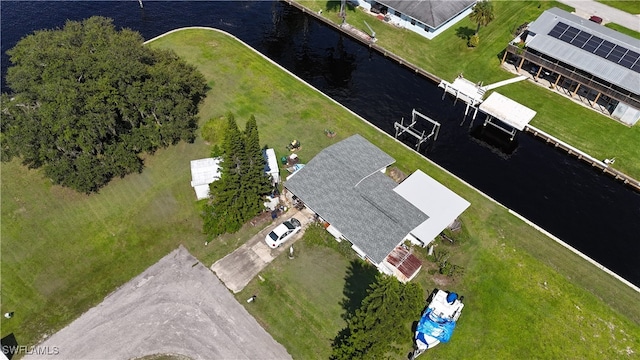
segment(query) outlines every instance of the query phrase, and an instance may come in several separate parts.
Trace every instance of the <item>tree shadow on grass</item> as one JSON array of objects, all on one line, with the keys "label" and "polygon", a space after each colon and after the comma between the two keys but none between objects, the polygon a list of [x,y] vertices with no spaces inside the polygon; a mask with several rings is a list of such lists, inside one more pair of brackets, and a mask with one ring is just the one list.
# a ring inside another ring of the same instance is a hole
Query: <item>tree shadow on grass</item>
[{"label": "tree shadow on grass", "polygon": [[462,39],[468,41],[475,33],[476,32],[472,29],[467,27],[458,27],[456,30],[456,36],[457,36]]},{"label": "tree shadow on grass", "polygon": [[[344,320],[348,320],[353,317],[357,309],[360,308],[363,299],[367,296],[369,287],[374,283],[379,272],[375,267],[359,259],[356,259],[351,261],[346,273],[344,291],[343,289],[344,298],[341,303],[342,306],[345,311],[342,316]],[[346,344],[351,335],[350,329],[347,325],[345,328],[341,329],[332,341],[332,348],[335,350]]]},{"label": "tree shadow on grass", "polygon": [[347,271],[345,278],[346,281],[343,293],[345,297],[341,304],[345,312],[343,316],[344,320],[350,318],[360,306],[363,300],[367,295],[370,285],[376,281],[376,275],[380,272],[373,266],[360,260],[352,260]]},{"label": "tree shadow on grass", "polygon": [[[334,11],[339,12],[341,5],[341,1],[337,0],[328,0],[326,6],[326,10],[329,11]],[[347,0],[345,9],[346,11],[355,12],[356,7],[348,1]]]}]

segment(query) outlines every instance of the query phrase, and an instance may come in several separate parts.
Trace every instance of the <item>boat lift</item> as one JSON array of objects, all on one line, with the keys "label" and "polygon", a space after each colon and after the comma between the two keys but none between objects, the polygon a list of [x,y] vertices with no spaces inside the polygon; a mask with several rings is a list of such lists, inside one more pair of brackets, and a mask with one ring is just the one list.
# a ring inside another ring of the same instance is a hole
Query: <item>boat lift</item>
[{"label": "boat lift", "polygon": [[513,140],[518,130],[522,132],[536,114],[537,112],[498,93],[494,92],[484,101],[479,106],[480,111],[486,114],[486,117],[483,126],[490,125],[510,135],[510,140]]},{"label": "boat lift", "polygon": [[[394,123],[394,127],[396,131],[395,136],[396,139],[404,133],[407,133],[418,139],[416,146],[416,151],[420,152],[419,151],[421,144],[427,141],[433,136],[435,141],[437,138],[441,124],[438,122],[424,115],[413,109],[412,112],[412,119],[410,124],[406,125],[404,123],[404,117],[402,118],[400,123],[396,122]],[[421,118],[427,121],[433,125],[431,131],[427,136],[424,129],[420,134],[414,127],[417,117]]]}]

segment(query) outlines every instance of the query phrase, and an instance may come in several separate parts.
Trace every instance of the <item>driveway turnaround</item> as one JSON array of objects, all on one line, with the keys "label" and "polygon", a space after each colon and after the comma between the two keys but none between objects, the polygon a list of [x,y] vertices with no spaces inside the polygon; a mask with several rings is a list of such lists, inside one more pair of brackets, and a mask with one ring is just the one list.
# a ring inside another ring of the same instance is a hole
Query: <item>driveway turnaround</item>
[{"label": "driveway turnaround", "polygon": [[88,311],[69,325],[40,344],[37,348],[60,352],[55,355],[28,355],[23,359],[130,359],[155,354],[168,354],[181,355],[193,359],[291,359],[285,348],[274,340],[232,295],[211,271],[180,246],[174,251],[111,294],[101,303]]},{"label": "driveway turnaround", "polygon": [[[266,228],[237,249],[223,258],[214,263],[211,268],[227,287],[227,288],[235,293],[239,292],[261,271],[276,257],[290,247],[295,241],[301,237],[307,225],[312,221],[313,217],[312,213],[306,209],[300,211],[292,209],[278,219],[270,226]],[[293,216],[301,222],[302,230],[285,243],[280,248],[272,249],[268,247],[264,240],[268,233],[274,229],[275,227]]]}]

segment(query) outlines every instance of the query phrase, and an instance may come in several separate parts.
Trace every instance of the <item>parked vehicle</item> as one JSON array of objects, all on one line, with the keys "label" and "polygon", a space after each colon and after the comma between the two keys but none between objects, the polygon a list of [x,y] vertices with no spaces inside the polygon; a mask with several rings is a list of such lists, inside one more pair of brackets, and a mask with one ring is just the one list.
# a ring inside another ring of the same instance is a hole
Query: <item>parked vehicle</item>
[{"label": "parked vehicle", "polygon": [[265,237],[265,241],[267,245],[271,248],[276,248],[278,247],[288,240],[299,231],[301,230],[301,225],[300,221],[294,218],[292,218],[279,225],[274,229]]},{"label": "parked vehicle", "polygon": [[602,18],[594,15],[589,18],[589,20],[598,24],[602,24],[603,20]]}]

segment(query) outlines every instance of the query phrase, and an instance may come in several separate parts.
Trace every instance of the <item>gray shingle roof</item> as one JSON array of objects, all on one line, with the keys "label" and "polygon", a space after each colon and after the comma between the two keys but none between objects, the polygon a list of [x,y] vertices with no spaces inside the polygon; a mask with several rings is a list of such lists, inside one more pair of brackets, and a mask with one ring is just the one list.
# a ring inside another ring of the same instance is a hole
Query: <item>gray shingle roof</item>
[{"label": "gray shingle roof", "polygon": [[558,8],[553,8],[544,12],[533,22],[529,26],[529,31],[536,35],[527,37],[527,47],[594,75],[608,82],[630,91],[635,94],[640,94],[640,74],[575,46],[547,35],[559,21],[575,28],[604,39],[633,51],[640,53],[639,41],[631,37],[572,14]]},{"label": "gray shingle roof", "polygon": [[395,160],[359,135],[354,135],[323,150],[286,182],[285,186],[309,207],[343,234],[345,238],[365,252],[374,262],[379,263],[400,243],[409,232],[428,219],[426,215],[393,190],[397,185],[394,181],[380,171],[394,162]]},{"label": "gray shingle roof", "polygon": [[475,0],[453,0],[449,1],[427,0],[383,0],[377,2],[395,10],[397,10],[406,15],[428,25],[433,28],[437,28],[475,3]]}]

